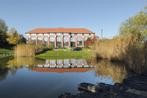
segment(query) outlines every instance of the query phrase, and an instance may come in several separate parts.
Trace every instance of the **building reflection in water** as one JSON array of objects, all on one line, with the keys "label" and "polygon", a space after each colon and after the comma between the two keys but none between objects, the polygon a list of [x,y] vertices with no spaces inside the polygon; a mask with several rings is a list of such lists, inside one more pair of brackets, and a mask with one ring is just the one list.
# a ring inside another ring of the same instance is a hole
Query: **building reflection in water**
[{"label": "building reflection in water", "polygon": [[55,72],[59,73],[68,72],[84,72],[89,71],[93,69],[93,66],[87,64],[87,61],[84,59],[55,59],[57,60],[53,59],[49,59],[51,60],[46,60],[44,64],[39,64],[35,65],[32,69],[33,71],[42,72]]},{"label": "building reflection in water", "polygon": [[[96,76],[101,77],[110,77],[115,82],[119,82],[119,83],[123,81],[123,79],[128,75],[127,71],[128,72],[125,67],[125,65],[118,63],[113,63],[108,61],[104,61],[104,60],[96,62],[92,60],[80,59],[54,59],[46,60],[38,59],[30,57],[20,57],[16,58],[11,58],[8,60],[2,60],[5,62],[0,64],[7,65],[4,67],[0,67],[0,73],[1,79],[3,79],[2,77],[5,77],[8,72],[12,72],[10,73],[15,74],[17,69],[25,67],[32,71],[39,72],[53,72],[57,73],[72,72],[85,72],[93,70],[94,71],[93,69],[95,69],[95,72]],[[96,66],[95,68],[92,66]],[[3,76],[1,75],[3,74]]]},{"label": "building reflection in water", "polygon": [[17,70],[21,68],[26,68],[32,71],[39,72],[53,72],[57,73],[72,72],[85,72],[93,70],[93,66],[88,65],[86,60],[84,59],[54,59],[46,60],[38,59],[30,57],[14,57],[16,58],[10,57],[12,58],[8,58],[3,60],[4,62],[1,61],[0,64],[5,65],[2,67],[1,65],[0,70],[0,80],[2,80],[6,77],[9,72],[12,74],[16,74]]}]

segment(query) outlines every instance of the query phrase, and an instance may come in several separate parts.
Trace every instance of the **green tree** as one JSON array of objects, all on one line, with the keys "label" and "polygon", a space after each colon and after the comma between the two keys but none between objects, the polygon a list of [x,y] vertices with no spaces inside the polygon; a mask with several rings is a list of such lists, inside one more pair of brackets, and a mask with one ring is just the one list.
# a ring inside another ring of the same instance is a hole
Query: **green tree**
[{"label": "green tree", "polygon": [[26,42],[26,38],[22,35],[20,35],[20,41],[19,39],[18,44],[25,44]]},{"label": "green tree", "polygon": [[4,47],[2,48],[7,47],[8,43],[6,39],[7,37],[7,33],[6,35],[7,30],[7,26],[4,20],[0,19],[0,47]]},{"label": "green tree", "polygon": [[120,35],[126,36],[131,35],[132,35],[137,38],[138,41],[142,41],[147,35],[147,9],[145,8],[144,10],[140,12],[136,15],[132,17],[131,17],[121,25],[120,30]]},{"label": "green tree", "polygon": [[23,35],[20,35],[15,28],[11,28],[7,33],[8,37],[7,40],[9,43],[9,44],[13,45],[22,44],[20,43],[25,43],[26,41],[26,40]]},{"label": "green tree", "polygon": [[20,37],[18,33],[15,28],[11,28],[7,33],[8,36],[7,41],[10,43],[8,44],[16,45],[20,39]]}]

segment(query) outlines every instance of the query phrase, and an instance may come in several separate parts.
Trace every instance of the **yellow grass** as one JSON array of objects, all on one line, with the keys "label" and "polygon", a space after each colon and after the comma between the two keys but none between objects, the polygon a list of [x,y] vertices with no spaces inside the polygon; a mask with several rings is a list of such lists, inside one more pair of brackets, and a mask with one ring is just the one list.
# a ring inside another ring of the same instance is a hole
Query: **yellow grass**
[{"label": "yellow grass", "polygon": [[31,45],[27,45],[26,44],[22,45],[17,45],[15,48],[15,56],[20,57],[21,56],[25,57],[26,56],[35,56],[35,47]]},{"label": "yellow grass", "polygon": [[140,70],[144,68],[145,67],[147,63],[146,56],[146,51],[145,44],[143,43],[138,42],[136,37],[132,36],[130,36],[124,37],[121,36],[114,38],[110,40],[99,40],[96,42],[93,51],[94,49],[94,53],[97,58],[103,58],[107,59],[111,61],[119,61],[123,62],[127,65],[129,66],[127,67],[132,67],[134,69]]}]

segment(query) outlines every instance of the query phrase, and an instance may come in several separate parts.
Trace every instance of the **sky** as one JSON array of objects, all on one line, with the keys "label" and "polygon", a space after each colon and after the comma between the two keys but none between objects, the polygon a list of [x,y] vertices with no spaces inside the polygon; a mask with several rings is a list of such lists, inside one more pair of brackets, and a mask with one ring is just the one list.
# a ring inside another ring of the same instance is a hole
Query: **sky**
[{"label": "sky", "polygon": [[103,37],[110,38],[119,34],[119,29],[122,23],[130,17],[137,14],[139,11],[143,10],[146,5],[147,7],[147,0],[0,0],[0,18],[4,20],[9,28],[16,28],[18,32],[22,34],[35,28],[42,28],[40,27],[47,28],[54,28],[58,27],[63,28],[86,28],[96,33],[96,35],[101,36],[101,30],[103,30]]}]

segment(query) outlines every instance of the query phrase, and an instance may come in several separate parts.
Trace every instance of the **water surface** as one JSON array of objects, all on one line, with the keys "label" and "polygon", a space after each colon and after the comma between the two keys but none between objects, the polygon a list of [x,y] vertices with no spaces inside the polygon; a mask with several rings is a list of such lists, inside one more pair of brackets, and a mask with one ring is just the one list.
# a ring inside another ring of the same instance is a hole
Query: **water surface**
[{"label": "water surface", "polygon": [[[44,60],[32,58],[22,58],[18,57],[20,58],[11,58],[1,59],[0,62],[0,98],[56,98],[60,95],[66,92],[69,92],[74,94],[78,92],[77,88],[79,83],[83,82],[96,83],[101,82],[109,84],[113,84],[116,82],[121,82],[125,77],[126,73],[125,68],[116,65],[112,65],[108,63],[104,62],[100,62],[97,66],[98,67],[92,67],[92,65],[88,64],[87,60],[83,59],[58,59]],[[59,66],[58,68],[54,68],[54,65]],[[49,65],[52,65],[52,68],[49,68]],[[72,66],[69,69],[68,66]],[[77,66],[78,67],[73,67],[73,66]]]}]

